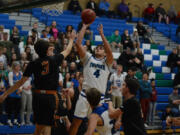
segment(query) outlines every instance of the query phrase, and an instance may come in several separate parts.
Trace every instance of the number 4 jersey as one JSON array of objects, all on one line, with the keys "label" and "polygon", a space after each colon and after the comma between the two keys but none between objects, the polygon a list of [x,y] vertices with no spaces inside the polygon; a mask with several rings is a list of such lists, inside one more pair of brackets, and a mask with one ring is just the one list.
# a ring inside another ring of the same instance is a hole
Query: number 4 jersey
[{"label": "number 4 jersey", "polygon": [[94,57],[89,53],[86,53],[86,55],[82,60],[84,66],[83,69],[84,80],[83,85],[83,89],[96,88],[103,94],[105,94],[107,83],[108,77],[110,73],[110,68],[107,64],[106,61],[106,57],[102,59],[98,59]]}]

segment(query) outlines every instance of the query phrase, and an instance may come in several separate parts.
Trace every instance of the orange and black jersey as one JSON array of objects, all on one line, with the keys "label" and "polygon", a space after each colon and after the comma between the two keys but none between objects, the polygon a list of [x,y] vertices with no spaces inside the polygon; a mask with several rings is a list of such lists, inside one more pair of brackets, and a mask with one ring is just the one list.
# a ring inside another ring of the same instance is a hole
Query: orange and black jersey
[{"label": "orange and black jersey", "polygon": [[36,60],[29,63],[23,75],[23,76],[28,77],[30,77],[32,74],[34,77],[34,85],[35,89],[46,90],[56,90],[58,86],[59,72],[59,67],[61,64],[64,58],[65,57],[61,54],[57,54],[59,55],[50,56],[46,56],[48,57],[42,58],[36,59]]}]

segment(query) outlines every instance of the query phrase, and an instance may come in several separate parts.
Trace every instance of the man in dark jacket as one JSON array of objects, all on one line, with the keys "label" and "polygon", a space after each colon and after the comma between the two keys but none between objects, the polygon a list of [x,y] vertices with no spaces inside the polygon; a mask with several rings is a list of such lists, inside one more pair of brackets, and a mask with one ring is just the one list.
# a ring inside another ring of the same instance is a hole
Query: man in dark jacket
[{"label": "man in dark jacket", "polygon": [[155,13],[159,23],[161,23],[161,22],[163,18],[168,25],[169,23],[169,18],[166,13],[165,8],[164,10],[163,5],[161,2],[157,8],[156,7]]},{"label": "man in dark jacket", "polygon": [[92,9],[97,15],[98,9],[98,7],[94,0],[89,0],[89,2],[87,4],[87,8],[90,9]]},{"label": "man in dark jacket", "polygon": [[177,58],[178,60],[177,50],[175,47],[172,52],[172,54],[171,52],[168,56],[167,64],[166,62],[167,67],[171,68],[171,72],[172,72],[174,67],[177,67]]}]

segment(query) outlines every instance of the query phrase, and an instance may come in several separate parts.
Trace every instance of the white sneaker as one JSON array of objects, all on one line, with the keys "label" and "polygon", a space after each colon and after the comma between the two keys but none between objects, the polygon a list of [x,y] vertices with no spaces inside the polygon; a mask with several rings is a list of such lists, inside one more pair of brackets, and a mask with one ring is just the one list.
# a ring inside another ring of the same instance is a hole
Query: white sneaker
[{"label": "white sneaker", "polygon": [[13,125],[10,119],[9,121],[8,119],[7,124],[11,127],[13,127]]},{"label": "white sneaker", "polygon": [[24,126],[25,124],[25,122],[21,122],[21,126]]},{"label": "white sneaker", "polygon": [[148,126],[145,122],[144,125],[146,129]]}]

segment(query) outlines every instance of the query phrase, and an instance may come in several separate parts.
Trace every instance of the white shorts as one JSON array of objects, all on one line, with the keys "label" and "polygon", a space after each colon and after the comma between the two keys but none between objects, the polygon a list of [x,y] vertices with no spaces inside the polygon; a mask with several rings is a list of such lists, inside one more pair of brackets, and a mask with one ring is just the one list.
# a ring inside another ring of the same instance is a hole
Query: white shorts
[{"label": "white shorts", "polygon": [[[74,115],[74,117],[80,119],[84,119],[88,117],[88,116],[92,111],[88,102],[86,98],[86,95],[84,90],[82,90],[79,96],[79,98],[76,104]],[[104,101],[104,95],[101,96],[101,101],[99,102],[103,103]]]}]

